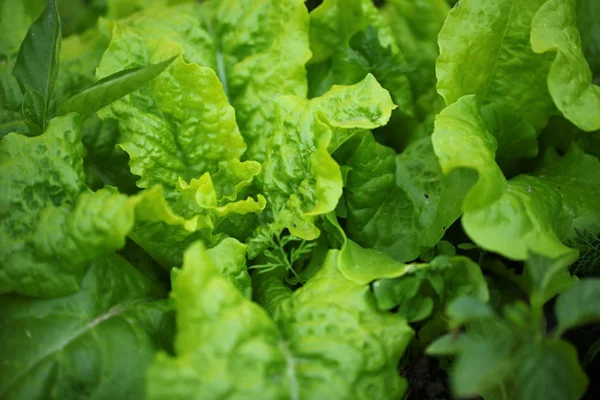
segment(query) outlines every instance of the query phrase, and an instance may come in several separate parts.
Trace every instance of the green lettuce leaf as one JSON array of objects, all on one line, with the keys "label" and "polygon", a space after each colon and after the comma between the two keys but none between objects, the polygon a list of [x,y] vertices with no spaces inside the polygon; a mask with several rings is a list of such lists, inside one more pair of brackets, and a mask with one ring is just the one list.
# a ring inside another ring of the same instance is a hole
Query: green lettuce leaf
[{"label": "green lettuce leaf", "polygon": [[84,169],[86,176],[86,183],[91,189],[96,190],[108,185],[118,188],[119,192],[127,194],[134,194],[140,190],[136,185],[136,177],[130,172],[128,163],[129,159],[128,154],[123,150],[117,146],[120,140],[120,135],[117,122],[111,119],[102,120],[96,115],[84,121],[82,126],[83,134],[83,143],[85,147],[84,160]]},{"label": "green lettuce leaf", "polygon": [[477,180],[472,189],[467,195],[464,201],[463,210],[468,210],[480,208],[490,204],[499,198],[506,189],[506,182],[501,170],[495,161],[495,155],[498,143],[497,139],[486,130],[484,121],[479,110],[475,96],[470,95],[462,98],[446,108],[436,117],[435,130],[432,136],[432,140],[435,153],[445,174],[455,169],[464,168],[475,170],[478,175]]},{"label": "green lettuce leaf", "polygon": [[396,365],[412,334],[411,330],[403,319],[375,310],[369,297],[368,286],[355,284],[343,278],[337,270],[336,251],[330,252],[320,272],[303,287],[279,303],[280,312],[274,321],[262,308],[243,297],[230,281],[222,276],[201,244],[195,244],[186,253],[184,267],[175,280],[173,298],[178,315],[174,357],[160,352],[148,374],[148,394],[150,399],[184,399],[194,396],[201,398],[230,397],[277,399],[322,398],[385,398],[401,396],[407,385],[396,373]]},{"label": "green lettuce leaf", "polygon": [[[93,189],[98,189],[106,185],[117,187],[121,193],[133,194],[138,190],[135,184],[135,178],[129,171],[127,154],[120,148],[116,147],[120,140],[119,130],[115,120],[101,120],[96,116],[83,120],[83,142],[86,150],[84,154],[84,167],[88,186]],[[78,35],[72,35],[64,39],[61,46],[61,62],[54,92],[54,105],[58,106],[71,97],[74,93],[78,93],[92,86],[95,82],[96,69],[110,41],[108,32],[104,31],[106,27],[100,23]]]},{"label": "green lettuce leaf", "polygon": [[494,103],[505,106],[520,114],[525,120],[539,130],[545,125],[549,117],[555,110],[553,102],[548,91],[547,82],[552,58],[550,54],[540,55],[531,50],[530,35],[532,21],[538,10],[545,0],[491,0],[487,1],[463,0],[451,10],[439,35],[440,54],[436,67],[438,80],[437,89],[444,98],[447,105],[453,104],[465,95],[476,94],[481,105]]},{"label": "green lettuce leaf", "polygon": [[279,96],[286,95],[306,96],[307,86],[305,64],[311,55],[307,35],[309,27],[308,14],[303,0],[271,0],[259,2],[252,0],[212,0],[205,4],[203,11],[207,13],[206,28],[213,40],[213,58],[216,62],[216,71],[236,112],[236,118],[248,147],[244,158],[263,161],[266,157],[268,139],[273,135],[275,120],[275,108]]},{"label": "green lettuce leaf", "polygon": [[277,107],[277,123],[274,136],[269,149],[269,156],[264,165],[264,174],[263,181],[265,194],[270,204],[273,220],[269,229],[272,234],[277,234],[286,228],[296,237],[308,240],[316,239],[320,232],[314,223],[317,217],[334,210],[342,193],[342,176],[340,167],[329,154],[358,132],[375,128],[386,123],[394,106],[388,92],[380,86],[371,74],[360,82],[351,86],[335,86],[323,96],[310,100],[297,97],[281,97]]},{"label": "green lettuce leaf", "polygon": [[486,130],[492,133],[496,139],[497,143],[497,148],[495,154],[495,161],[506,175],[515,175],[522,167],[520,161],[527,158],[532,158],[538,155],[538,147],[537,133],[534,127],[524,120],[522,116],[504,105],[494,103],[483,106],[480,110]]},{"label": "green lettuce leaf", "polygon": [[450,8],[445,0],[391,0],[386,2],[382,10],[383,16],[391,30],[399,48],[410,68],[407,73],[416,103],[417,108],[423,108],[422,113],[430,108],[431,104],[420,104],[419,98],[427,98],[430,92],[435,92],[436,79],[435,70],[435,61],[439,54],[438,43],[438,34],[441,29]]},{"label": "green lettuce leaf", "polygon": [[399,156],[391,149],[377,143],[370,134],[366,134],[346,164],[350,169],[347,176],[344,197],[347,215],[345,228],[349,236],[363,246],[384,251],[398,261],[409,261],[417,258],[422,247],[433,247],[442,237],[447,229],[462,213],[461,207],[464,196],[471,183],[467,176],[458,172],[448,176],[444,175],[434,153],[430,138],[424,138],[412,143]]},{"label": "green lettuce leaf", "polygon": [[89,398],[118,398],[124,395],[132,399],[144,399],[144,375],[157,350],[167,348],[173,328],[166,301],[159,299],[165,296],[165,289],[153,283],[122,258],[112,253],[94,261],[82,282],[80,290],[74,294],[52,299],[39,299],[15,295],[0,295],[0,396],[4,399],[60,399],[80,397]]},{"label": "green lettuce leaf", "polygon": [[531,46],[536,53],[556,52],[547,80],[549,91],[557,107],[566,118],[585,131],[594,131],[600,129],[600,86],[592,84],[592,72],[586,60],[581,43],[581,37],[577,27],[576,0],[552,0],[546,2],[539,10],[533,20],[531,31]]},{"label": "green lettuce leaf", "polygon": [[[116,119],[123,142],[120,146],[130,155],[131,171],[142,178],[138,182],[139,187],[146,188],[160,184],[173,189],[180,177],[187,181],[200,176],[205,172],[216,172],[219,161],[239,158],[246,148],[236,124],[234,110],[228,103],[219,80],[212,69],[187,62],[180,55],[159,77],[135,92],[111,104],[99,113],[102,118]],[[124,69],[137,67],[159,62],[183,51],[181,46],[170,41],[154,42],[145,40],[142,32],[116,25],[111,42],[98,69],[98,77],[104,77]]]},{"label": "green lettuce leaf", "polygon": [[478,172],[478,180],[467,195],[463,204],[464,215],[462,221],[465,231],[474,242],[485,249],[496,252],[513,259],[525,260],[531,251],[553,258],[569,254],[571,258],[576,257],[577,252],[563,244],[574,232],[572,228],[589,228],[598,229],[598,204],[594,201],[600,191],[596,177],[600,172],[600,161],[574,145],[565,156],[561,157],[551,151],[548,152],[532,175],[520,175],[507,182],[495,161],[496,137],[485,129],[479,109],[473,96],[465,96],[442,112],[436,120],[436,129],[432,138],[435,151],[446,174],[457,168],[468,168]]},{"label": "green lettuce leaf", "polygon": [[[102,118],[117,121],[122,142],[119,146],[129,154],[131,172],[141,177],[137,184],[143,188],[163,187],[150,193],[144,202],[144,210],[161,209],[155,216],[151,212],[137,211],[137,223],[130,236],[164,266],[168,268],[180,264],[184,248],[193,241],[202,239],[215,244],[225,235],[237,236],[237,225],[229,219],[260,212],[266,204],[263,196],[247,197],[252,182],[262,169],[256,161],[241,162],[240,158],[246,147],[238,128],[234,110],[229,104],[222,85],[213,69],[187,62],[187,48],[193,48],[195,36],[188,40],[183,34],[186,28],[202,33],[200,21],[196,21],[181,8],[166,12],[166,18],[157,24],[157,32],[165,32],[173,41],[164,37],[156,38],[149,31],[156,19],[143,15],[113,26],[111,43],[104,55],[98,71],[98,77],[106,76],[120,70],[158,62],[175,54],[182,53],[161,75],[135,92],[111,104],[100,112]],[[203,49],[199,47],[189,58],[201,58]],[[155,195],[159,189],[164,199]],[[177,26],[178,19],[185,18],[181,24]]]},{"label": "green lettuce leaf", "polygon": [[[265,209],[266,201],[262,195],[258,195],[256,201],[251,197],[244,199],[225,199],[214,186],[210,176],[207,172],[199,179],[194,179],[188,184],[181,179],[171,196],[171,200],[166,200],[162,186],[156,186],[139,194],[139,203],[136,208],[136,223],[130,235],[137,243],[149,253],[165,268],[181,265],[183,252],[192,242],[201,239],[214,244],[229,236],[240,237],[236,217],[249,217]],[[250,181],[254,175],[249,175]],[[244,239],[242,232],[240,239]]]},{"label": "green lettuce leaf", "polygon": [[595,17],[600,11],[600,5],[597,1],[591,0],[581,0],[577,2],[576,18],[577,16],[577,27],[580,33],[582,48],[587,61],[590,66],[594,80],[597,84],[600,79],[600,20]]},{"label": "green lettuce leaf", "polygon": [[410,85],[406,76],[406,62],[395,41],[389,26],[385,22],[383,18],[370,0],[353,0],[349,1],[327,0],[310,13],[310,37],[313,54],[308,67],[309,97],[321,96],[334,85],[349,85],[357,83],[370,73],[390,92],[393,100],[398,106],[398,112],[407,115],[412,115],[414,111]]},{"label": "green lettuce leaf", "polygon": [[93,259],[122,247],[134,220],[134,201],[112,190],[106,189],[93,193],[86,189],[82,165],[82,152],[80,119],[75,113],[50,120],[48,129],[42,136],[31,138],[12,133],[6,136],[0,144],[0,179],[5,190],[0,194],[0,213],[2,220],[0,231],[2,246],[0,250],[0,293],[13,292],[34,296],[60,296],[76,291],[89,264]]}]

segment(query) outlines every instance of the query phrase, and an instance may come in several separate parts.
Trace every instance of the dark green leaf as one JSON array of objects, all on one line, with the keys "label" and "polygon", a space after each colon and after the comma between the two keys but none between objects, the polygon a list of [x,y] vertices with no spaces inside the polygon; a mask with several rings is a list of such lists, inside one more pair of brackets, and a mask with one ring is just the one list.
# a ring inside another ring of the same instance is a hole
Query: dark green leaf
[{"label": "dark green leaf", "polygon": [[525,268],[531,279],[531,286],[530,293],[532,305],[539,307],[544,303],[557,294],[567,289],[573,282],[567,270],[568,265],[574,260],[571,253],[553,259],[536,253],[530,253]]},{"label": "dark green leaf", "polygon": [[516,375],[521,399],[534,400],[573,400],[581,398],[585,391],[588,381],[579,363],[576,349],[570,344],[564,341],[554,340],[550,340],[540,343],[528,343],[521,353],[517,364]]},{"label": "dark green leaf", "polygon": [[28,116],[29,121],[37,120],[42,122],[39,126],[42,133],[45,129],[46,114],[56,79],[58,74],[61,40],[60,20],[56,5],[55,0],[49,0],[47,6],[41,15],[30,27],[24,40],[21,45],[13,72],[23,92],[30,93],[29,87],[40,94],[43,100],[43,112],[40,113],[39,99],[34,100],[35,108],[31,109],[31,102],[25,106],[28,112],[36,111],[37,115],[36,119]]},{"label": "dark green leaf", "polygon": [[451,376],[451,383],[454,395],[460,397],[468,397],[481,394],[494,388],[503,382],[504,378],[508,375],[511,369],[511,361],[509,356],[506,351],[495,346],[490,341],[470,339],[462,345],[462,352],[459,358],[455,362]]},{"label": "dark green leaf", "polygon": [[428,355],[441,356],[445,356],[454,355],[460,352],[465,338],[463,335],[457,335],[449,333],[437,339],[427,347],[426,352]]},{"label": "dark green leaf", "polygon": [[600,279],[584,279],[575,284],[567,291],[559,297],[556,303],[555,310],[558,323],[558,329],[557,333],[561,333],[567,330],[587,323],[600,321]]},{"label": "dark green leaf", "polygon": [[482,302],[474,297],[469,296],[465,296],[457,299],[450,303],[446,311],[448,316],[453,320],[452,322],[457,325],[461,325],[474,320],[490,318],[494,317],[494,313],[491,307],[487,304]]},{"label": "dark green leaf", "polygon": [[45,123],[47,111],[47,105],[42,95],[37,91],[26,85],[21,108],[25,122],[33,135],[39,135],[43,133],[42,128]]},{"label": "dark green leaf", "polygon": [[163,288],[148,279],[120,256],[112,254],[93,262],[78,292],[63,297],[43,299],[13,294],[0,296],[0,399],[119,399],[144,399],[144,375],[157,349],[164,348],[172,333],[171,319]]},{"label": "dark green leaf", "polygon": [[157,76],[173,62],[177,56],[175,56],[167,60],[159,63],[146,66],[128,69],[113,74],[102,79],[88,89],[70,98],[61,105],[61,113],[78,112],[84,119],[92,115],[102,108],[113,102],[134,91]]}]

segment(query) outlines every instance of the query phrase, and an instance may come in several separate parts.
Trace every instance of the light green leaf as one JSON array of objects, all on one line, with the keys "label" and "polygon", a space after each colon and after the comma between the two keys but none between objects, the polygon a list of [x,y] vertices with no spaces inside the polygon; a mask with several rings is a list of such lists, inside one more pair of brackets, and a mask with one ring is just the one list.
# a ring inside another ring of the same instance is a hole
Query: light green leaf
[{"label": "light green leaf", "polygon": [[342,176],[340,167],[329,154],[355,133],[379,127],[387,122],[394,107],[388,92],[380,86],[372,75],[368,75],[365,79],[353,86],[336,86],[324,95],[309,101],[296,97],[281,98],[278,104],[277,123],[274,136],[269,150],[269,157],[264,165],[264,186],[267,199],[273,208],[275,221],[281,229],[286,228],[295,236],[309,240],[315,239],[319,234],[319,230],[314,224],[316,217],[334,210],[342,193]]},{"label": "light green leaf", "polygon": [[167,268],[181,264],[183,249],[195,240],[205,240],[213,245],[229,234],[243,241],[251,228],[240,229],[240,225],[252,225],[253,215],[260,213],[266,204],[264,196],[247,197],[251,184],[261,170],[261,165],[254,161],[241,162],[240,158],[246,147],[237,126],[235,112],[229,104],[223,87],[213,69],[184,61],[191,60],[201,62],[211,54],[210,38],[203,28],[196,5],[164,9],[164,18],[142,14],[112,25],[112,41],[104,55],[98,71],[98,77],[106,76],[118,71],[160,61],[179,53],[183,53],[159,76],[133,93],[111,104],[99,113],[102,118],[116,119],[123,143],[119,145],[129,154],[132,174],[141,176],[137,186],[151,188],[158,184],[163,187],[164,200],[152,193],[149,202],[162,211],[157,215],[171,215],[164,221],[145,212],[139,217],[131,235],[136,242]]},{"label": "light green leaf", "polygon": [[502,196],[506,189],[506,181],[499,167],[495,162],[495,153],[497,149],[497,140],[485,127],[484,121],[479,110],[475,96],[465,96],[446,108],[436,117],[435,128],[432,138],[434,150],[439,160],[442,169],[445,175],[458,168],[467,168],[476,171],[478,175],[477,181],[464,199],[463,210],[475,210],[490,204]]},{"label": "light green leaf", "polygon": [[532,176],[520,175],[507,182],[495,161],[496,138],[486,130],[474,96],[465,96],[444,110],[436,119],[436,124],[432,139],[435,151],[446,174],[458,168],[467,168],[476,171],[480,176],[467,195],[463,204],[464,215],[462,219],[463,227],[474,243],[486,250],[493,251],[513,259],[525,260],[531,251],[553,258],[569,254],[576,258],[576,251],[562,244],[572,235],[572,226],[580,229],[599,226],[598,215],[598,203],[594,200],[600,192],[596,177],[600,172],[600,165],[596,157],[584,154],[575,144],[563,158],[549,150]]},{"label": "light green leaf", "polygon": [[[578,145],[572,144],[562,156],[552,150],[547,151],[533,174],[541,180],[557,190],[562,198],[564,206],[573,218],[573,227],[583,231],[600,232],[600,204],[597,200],[600,195],[600,183],[597,178],[600,173],[600,160],[592,155],[585,153]],[[573,233],[568,225],[563,232],[572,237]]]},{"label": "light green leaf", "polygon": [[310,57],[310,53],[307,34],[309,27],[308,14],[303,0],[270,0],[258,3],[254,0],[211,0],[204,5],[203,14],[207,16],[206,29],[213,41],[211,61],[216,59],[215,69],[236,112],[236,118],[248,147],[245,158],[262,162],[266,157],[268,139],[273,135],[275,120],[275,107],[280,96],[287,95],[306,96],[307,88],[305,64]]},{"label": "light green leaf", "polygon": [[[21,88],[22,92],[27,93],[37,92],[43,100],[43,110],[36,109],[36,119],[26,115],[29,121],[39,126],[42,133],[46,129],[46,116],[56,79],[58,74],[61,39],[60,19],[58,13],[55,0],[49,0],[47,6],[43,12],[30,27],[20,47],[13,72]],[[34,104],[38,105],[37,98]]]},{"label": "light green leaf", "polygon": [[[148,394],[150,399],[173,399],[229,397],[275,399],[320,398],[324,397],[361,399],[399,397],[407,386],[396,372],[396,365],[410,338],[411,331],[404,321],[389,314],[377,312],[366,298],[369,287],[348,282],[337,271],[335,251],[331,252],[320,272],[305,285],[280,305],[282,311],[276,321],[272,320],[263,309],[243,297],[230,281],[220,275],[207,253],[200,244],[195,244],[186,253],[184,267],[175,281],[173,297],[178,315],[177,320],[178,332],[175,344],[175,357],[160,353],[148,375]],[[315,323],[330,329],[314,330]]]},{"label": "light green leaf", "polygon": [[210,249],[206,250],[206,254],[210,257],[213,263],[221,275],[230,279],[240,293],[247,299],[252,300],[252,283],[246,267],[246,252],[247,246],[232,238],[226,238],[216,246]]},{"label": "light green leaf", "polygon": [[7,400],[28,399],[62,399],[79,397],[90,398],[118,398],[126,394],[129,399],[144,399],[144,374],[158,349],[167,346],[172,331],[171,320],[166,302],[158,299],[165,295],[164,289],[151,282],[133,266],[117,255],[111,254],[94,261],[83,280],[79,291],[68,296],[51,299],[39,299],[15,295],[0,295],[0,397]]},{"label": "light green leaf", "polygon": [[515,259],[526,259],[530,250],[551,258],[564,256],[574,260],[578,252],[562,244],[574,233],[573,228],[596,230],[600,226],[598,202],[595,200],[600,192],[600,187],[596,178],[600,172],[600,163],[597,158],[586,154],[574,145],[564,157],[559,157],[555,152],[549,151],[534,172],[535,176],[521,175],[509,181],[507,190],[504,196],[486,208],[466,213],[463,218],[463,225],[468,235],[480,246]]},{"label": "light green leaf", "polygon": [[77,112],[85,119],[92,115],[102,108],[111,103],[136,90],[157,76],[174,61],[177,56],[159,63],[141,67],[124,70],[108,76],[102,79],[89,88],[75,95],[62,104],[60,108],[62,113]]},{"label": "light green leaf", "polygon": [[[130,236],[165,268],[181,265],[183,252],[188,245],[199,239],[215,244],[228,235],[244,240],[243,233],[236,231],[238,226],[230,220],[260,213],[266,206],[265,198],[259,194],[256,200],[252,197],[242,198],[247,192],[243,190],[228,198],[221,193],[221,188],[214,186],[210,174],[206,173],[199,179],[192,179],[189,184],[182,180],[178,182],[176,189],[166,196],[161,186],[156,186],[141,193],[136,210],[136,224]],[[239,175],[236,179],[251,182],[253,178],[260,170],[249,161],[242,163],[248,166],[245,177]],[[241,181],[234,180],[239,191]],[[224,167],[230,165],[225,162]]]},{"label": "light green leaf", "polygon": [[165,199],[163,186],[156,186],[140,193],[136,209],[135,224],[129,235],[134,241],[154,258],[159,264],[168,269],[172,267],[181,265],[183,250],[195,240],[194,234],[209,236],[215,226],[207,216],[197,215],[186,218],[173,211]]},{"label": "light green leaf", "polygon": [[327,0],[310,13],[310,35],[311,49],[314,54],[308,65],[309,97],[321,96],[334,85],[348,85],[356,83],[364,78],[369,73],[373,74],[380,84],[389,91],[394,102],[399,106],[398,111],[406,115],[412,115],[414,111],[410,85],[405,73],[407,69],[405,58],[398,48],[389,26],[385,22],[383,18],[370,0]]},{"label": "light green leaf", "polygon": [[448,176],[444,176],[434,153],[430,138],[424,138],[412,143],[398,156],[393,150],[375,142],[372,135],[366,134],[346,164],[349,168],[344,194],[345,205],[347,210],[346,227],[349,237],[366,247],[374,248],[385,252],[398,261],[408,261],[416,259],[422,247],[433,247],[442,237],[447,229],[461,214],[462,201],[471,182],[467,175],[458,172]]},{"label": "light green leaf", "polygon": [[516,367],[516,378],[521,398],[535,400],[574,400],[582,398],[588,384],[588,380],[579,363],[577,351],[572,345],[564,341],[556,340],[546,340],[540,343],[533,342],[526,344],[520,353],[519,361],[515,363]]},{"label": "light green leaf", "polygon": [[600,279],[584,279],[571,286],[568,290],[558,297],[555,308],[556,315],[558,322],[557,335],[559,335],[567,330],[592,322],[598,322],[600,319]]},{"label": "light green leaf", "polygon": [[105,0],[107,12],[107,17],[113,20],[121,19],[146,9],[158,9],[162,11],[162,7],[172,3],[184,2],[187,0]]},{"label": "light green leaf", "polygon": [[[212,69],[186,62],[180,56],[158,77],[137,91],[111,104],[100,112],[101,118],[113,118],[117,120],[123,142],[120,146],[130,155],[131,172],[142,177],[137,184],[144,189],[161,183],[166,189],[173,189],[180,176],[186,181],[199,177],[205,172],[216,172],[219,161],[239,158],[246,148],[236,124],[234,110],[229,104],[217,77]],[[98,69],[98,76],[102,78],[122,70],[160,62],[184,51],[180,45],[164,40],[155,42],[145,39],[142,32],[117,25],[113,32],[113,37]]]},{"label": "light green leaf", "polygon": [[60,296],[76,291],[89,264],[94,258],[111,252],[123,246],[126,235],[133,225],[134,203],[125,196],[106,189],[92,194],[85,188],[82,167],[83,147],[81,143],[80,119],[75,113],[51,120],[47,131],[41,136],[30,138],[17,134],[8,134],[0,143],[0,179],[3,190],[0,195],[0,213],[2,220],[0,231],[2,246],[0,250],[0,293],[13,292],[34,296]]},{"label": "light green leaf", "polygon": [[563,242],[566,238],[565,234],[570,226],[570,216],[563,207],[560,192],[542,179],[526,175],[522,175],[510,180],[506,191],[501,198],[489,206],[473,211],[465,212],[462,221],[463,227],[471,239],[479,246],[487,250],[496,252],[513,259],[523,260],[527,259],[529,252],[535,252],[551,258],[564,257],[574,260],[577,256],[577,251],[566,246]]},{"label": "light green leaf", "polygon": [[351,240],[347,239],[339,254],[340,255],[339,264],[340,271],[346,279],[350,280],[358,284],[367,284],[378,278],[394,278],[403,275],[410,270],[411,266],[397,261],[393,259],[388,255],[380,251],[362,247]]},{"label": "light green leaf", "polygon": [[[162,38],[179,43],[183,48],[186,61],[212,68],[223,86],[224,91],[235,110],[237,120],[248,147],[246,159],[265,160],[267,143],[272,134],[275,117],[274,109],[278,97],[284,95],[306,96],[307,89],[305,63],[310,57],[308,42],[308,13],[302,0],[268,0],[257,5],[256,0],[213,0],[201,4],[190,4],[166,8],[150,7],[124,21],[119,21],[118,26],[130,26],[146,39],[156,41]],[[127,1],[130,11],[118,13],[120,17],[147,5],[137,1]],[[166,2],[163,0],[156,0],[153,5]]]},{"label": "light green leaf", "polygon": [[533,20],[531,30],[531,46],[536,53],[556,52],[547,80],[549,91],[556,106],[566,118],[585,131],[594,131],[600,129],[600,86],[592,84],[592,73],[582,50],[580,33],[577,28],[576,0],[552,0],[546,2],[539,10]]},{"label": "light green leaf", "polygon": [[555,109],[547,87],[547,78],[552,58],[548,55],[539,55],[533,52],[530,45],[530,34],[531,24],[535,14],[545,0],[463,0],[451,10],[439,35],[440,54],[436,67],[438,82],[437,89],[444,98],[447,105],[453,104],[465,95],[476,94],[480,104],[500,104],[509,108],[523,116],[524,120],[539,130],[543,127]]}]

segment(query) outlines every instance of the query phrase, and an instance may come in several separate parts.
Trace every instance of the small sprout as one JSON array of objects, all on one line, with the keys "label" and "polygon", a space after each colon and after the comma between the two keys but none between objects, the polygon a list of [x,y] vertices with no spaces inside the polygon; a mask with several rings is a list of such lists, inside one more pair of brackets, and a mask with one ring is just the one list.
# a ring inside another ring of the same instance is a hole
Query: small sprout
[{"label": "small sprout", "polygon": [[[268,239],[269,243],[268,249],[263,253],[267,260],[266,264],[252,265],[249,269],[258,269],[260,273],[269,272],[279,268],[283,268],[297,277],[298,275],[294,268],[294,263],[300,259],[304,255],[312,252],[317,243],[315,242],[310,242],[292,235],[282,236],[280,232],[279,234],[272,236]],[[286,247],[291,248],[287,251]]]}]

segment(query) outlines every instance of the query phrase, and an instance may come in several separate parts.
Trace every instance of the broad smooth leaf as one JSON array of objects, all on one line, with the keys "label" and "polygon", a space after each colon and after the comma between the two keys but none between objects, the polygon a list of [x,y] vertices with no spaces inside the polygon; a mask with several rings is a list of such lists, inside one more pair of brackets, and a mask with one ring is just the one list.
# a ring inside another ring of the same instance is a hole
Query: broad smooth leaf
[{"label": "broad smooth leaf", "polygon": [[60,108],[62,113],[77,112],[85,119],[92,115],[102,108],[130,93],[136,90],[146,83],[152,80],[168,67],[178,56],[174,56],[169,59],[159,63],[141,67],[133,68],[121,71],[103,78],[91,87],[65,101]]},{"label": "broad smooth leaf", "polygon": [[492,389],[502,382],[510,372],[512,367],[510,358],[504,349],[500,349],[488,340],[470,338],[461,344],[461,353],[457,360],[453,364],[451,376],[451,382],[453,394],[458,397],[472,397]]},{"label": "broad smooth leaf", "polygon": [[553,296],[569,288],[573,281],[566,268],[573,262],[573,256],[569,253],[565,255],[552,259],[536,253],[531,253],[525,265],[525,268],[531,278],[532,284],[531,290],[529,294],[532,305],[540,307]]},{"label": "broad smooth leaf", "polygon": [[520,394],[520,398],[530,400],[576,400],[581,398],[585,391],[588,384],[588,380],[579,363],[577,351],[570,343],[560,340],[545,340],[541,342],[533,341],[525,345],[515,363],[516,369],[514,376],[516,379]]},{"label": "broad smooth leaf", "polygon": [[50,299],[40,299],[13,294],[0,296],[0,398],[8,400],[56,400],[82,398],[107,399],[124,398],[138,400],[144,399],[144,375],[156,351],[161,348],[168,348],[172,329],[172,318],[166,301],[164,288],[151,281],[133,266],[116,254],[110,254],[94,261],[84,278],[78,292],[62,297]]},{"label": "broad smooth leaf", "polygon": [[45,131],[46,125],[46,117],[55,82],[58,74],[61,42],[61,35],[60,20],[55,0],[49,0],[45,10],[31,26],[20,48],[13,72],[23,92],[31,93],[25,88],[29,87],[40,94],[43,100],[43,110],[39,110],[38,100],[34,101],[36,118],[26,115],[29,121],[38,125],[41,132]]},{"label": "broad smooth leaf", "polygon": [[584,279],[571,286],[571,288],[558,297],[555,307],[556,316],[558,321],[558,335],[569,329],[589,323],[600,321],[600,279]]},{"label": "broad smooth leaf", "polygon": [[346,164],[350,168],[344,189],[344,199],[347,212],[346,229],[348,236],[363,246],[383,251],[395,259],[402,262],[414,260],[419,254],[421,248],[435,246],[453,222],[460,216],[463,198],[470,186],[472,180],[458,171],[449,175],[444,175],[435,154],[429,137],[414,141],[398,156],[394,150],[376,142],[369,132],[364,137]]},{"label": "broad smooth leaf", "polygon": [[464,296],[452,301],[448,306],[446,312],[447,314],[455,325],[461,325],[475,320],[493,318],[495,314],[493,310],[489,305],[474,297],[470,296]]}]

